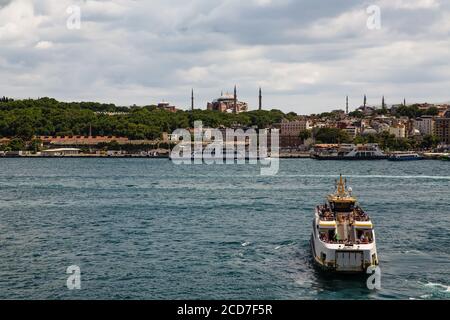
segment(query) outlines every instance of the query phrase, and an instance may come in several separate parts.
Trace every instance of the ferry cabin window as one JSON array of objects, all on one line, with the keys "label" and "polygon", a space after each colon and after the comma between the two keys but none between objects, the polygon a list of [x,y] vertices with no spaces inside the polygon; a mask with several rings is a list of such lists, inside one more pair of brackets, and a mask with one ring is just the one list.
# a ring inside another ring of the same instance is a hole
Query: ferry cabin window
[{"label": "ferry cabin window", "polygon": [[339,212],[350,212],[354,210],[354,203],[332,203],[331,206],[334,211]]},{"label": "ferry cabin window", "polygon": [[371,243],[373,240],[373,234],[372,230],[367,230],[357,229],[357,234],[356,232],[357,238],[357,239],[361,241],[362,240],[366,240]]},{"label": "ferry cabin window", "polygon": [[334,229],[320,229],[319,231],[320,239],[323,241],[328,242],[332,242],[336,240],[336,233]]}]

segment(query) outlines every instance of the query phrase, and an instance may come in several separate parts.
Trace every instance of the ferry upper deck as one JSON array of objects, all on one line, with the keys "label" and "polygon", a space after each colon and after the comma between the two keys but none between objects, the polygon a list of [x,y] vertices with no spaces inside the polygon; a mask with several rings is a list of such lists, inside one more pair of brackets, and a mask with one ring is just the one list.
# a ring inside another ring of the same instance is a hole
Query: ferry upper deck
[{"label": "ferry upper deck", "polygon": [[340,181],[337,186],[337,190],[335,194],[328,196],[328,204],[317,206],[316,211],[319,235],[320,240],[326,243],[331,244],[359,245],[370,244],[374,242],[373,224],[369,216],[363,209],[356,205],[356,198],[351,195],[351,189],[346,191],[344,182],[341,177]]}]

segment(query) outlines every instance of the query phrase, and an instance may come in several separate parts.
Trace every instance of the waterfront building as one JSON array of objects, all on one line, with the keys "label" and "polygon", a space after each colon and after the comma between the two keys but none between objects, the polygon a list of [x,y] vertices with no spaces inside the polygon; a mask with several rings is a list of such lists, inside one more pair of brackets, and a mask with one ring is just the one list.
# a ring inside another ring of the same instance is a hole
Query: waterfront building
[{"label": "waterfront building", "polygon": [[313,129],[318,128],[316,129],[324,128],[328,127],[328,124],[326,122],[322,121],[315,121],[313,125],[312,124],[312,128],[315,128]]},{"label": "waterfront building", "polygon": [[302,146],[304,142],[299,136],[289,135],[280,135],[280,148],[285,149],[298,149]]},{"label": "waterfront building", "polygon": [[367,106],[362,106],[358,108],[358,111],[360,111],[365,115],[363,116],[368,116],[372,115],[375,111],[375,108],[370,106],[365,105]]},{"label": "waterfront building", "polygon": [[380,133],[384,132],[389,131],[390,126],[386,123],[378,122],[380,123],[372,123],[373,128],[379,133]]},{"label": "waterfront building", "polygon": [[347,116],[345,111],[344,110],[336,109],[338,110],[334,110],[330,113],[332,113],[334,117],[334,119],[342,120],[346,119],[346,115]]},{"label": "waterfront building", "polygon": [[75,156],[79,155],[80,151],[80,149],[74,148],[61,148],[57,149],[50,149],[42,151],[42,155],[45,156]]},{"label": "waterfront building", "polygon": [[174,113],[178,110],[177,109],[175,106],[171,106],[170,103],[166,102],[159,102],[157,106],[158,109],[165,110]]},{"label": "waterfront building", "polygon": [[442,104],[444,105],[438,105],[436,106],[438,110],[438,115],[439,117],[450,118],[450,105],[446,104]]},{"label": "waterfront building", "polygon": [[353,126],[348,126],[343,129],[343,130],[347,132],[348,133],[350,137],[355,138],[359,133],[359,129],[357,127]]},{"label": "waterfront building", "polygon": [[424,103],[418,103],[420,104],[415,104],[415,105],[419,110],[424,111],[425,111],[433,107],[435,107],[435,105],[434,104]]},{"label": "waterfront building", "polygon": [[293,121],[283,120],[280,126],[280,135],[283,136],[299,136],[301,132],[307,130],[311,129],[310,123],[309,120],[305,120],[301,119],[303,120],[299,120]]},{"label": "waterfront building", "polygon": [[399,125],[401,124],[389,127],[389,133],[397,138],[406,138],[406,129],[405,125]]},{"label": "waterfront building", "polygon": [[374,128],[370,127],[365,127],[364,131],[362,133],[363,136],[374,135],[378,134],[377,133],[377,132]]},{"label": "waterfront building", "polygon": [[211,102],[207,103],[207,110],[211,110],[215,111],[233,113],[239,113],[248,111],[248,103],[244,102],[238,100],[237,93],[237,89],[235,86],[234,90],[234,94],[228,94],[230,93],[223,94],[218,98]]},{"label": "waterfront building", "polygon": [[39,136],[38,139],[42,141],[44,145],[74,146],[93,146],[97,145],[101,143],[110,143],[114,141],[120,144],[125,144],[130,143],[129,139],[124,137],[106,136]]},{"label": "waterfront building", "polygon": [[436,118],[435,121],[435,134],[439,139],[441,142],[447,145],[450,145],[450,118]]},{"label": "waterfront building", "polygon": [[432,135],[434,132],[435,122],[435,118],[432,116],[422,116],[422,117],[415,119],[413,122],[414,129],[417,129],[423,135]]}]

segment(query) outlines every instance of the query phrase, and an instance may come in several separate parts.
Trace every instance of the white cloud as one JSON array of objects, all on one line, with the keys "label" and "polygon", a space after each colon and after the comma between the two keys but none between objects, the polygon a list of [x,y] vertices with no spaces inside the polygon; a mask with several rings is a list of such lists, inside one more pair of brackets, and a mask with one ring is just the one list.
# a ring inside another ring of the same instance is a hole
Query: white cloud
[{"label": "white cloud", "polygon": [[307,28],[305,28],[294,30],[289,30],[287,35],[295,36],[295,32],[299,35],[315,39],[316,38],[333,38],[338,39],[341,37],[355,36],[364,32],[367,30],[366,24],[367,18],[367,13],[360,8],[358,9],[343,13],[335,17],[318,19]]},{"label": "white cloud", "polygon": [[421,9],[433,9],[437,8],[441,5],[440,4],[439,0],[383,0],[379,3],[385,8],[407,9],[414,10]]},{"label": "white cloud", "polygon": [[25,45],[35,41],[35,37],[36,31],[39,27],[46,19],[45,17],[35,14],[33,4],[31,0],[15,0],[5,7],[0,9],[0,43],[3,45]]},{"label": "white cloud", "polygon": [[39,41],[35,46],[36,49],[48,49],[52,47],[53,45],[53,43],[49,41]]},{"label": "white cloud", "polygon": [[[47,95],[66,100],[95,100],[127,105],[152,103],[164,99],[180,106],[189,106],[190,88],[195,87],[198,107],[203,106],[223,90],[227,91],[238,85],[240,98],[250,101],[251,106],[257,105],[257,90],[260,85],[264,88],[264,105],[302,112],[313,112],[339,106],[348,93],[358,105],[361,96],[366,92],[374,101],[384,93],[390,101],[399,101],[405,96],[410,100],[448,100],[448,89],[450,80],[449,60],[450,4],[435,0],[388,0],[373,1],[382,8],[382,29],[375,32],[366,29],[366,7],[358,0],[339,2],[329,0],[320,5],[315,0],[256,0],[248,1],[226,0],[163,0],[141,1],[113,0],[14,0],[0,9],[0,94],[16,97],[35,97]],[[68,5],[80,5],[83,25],[79,31],[66,29],[67,10]]]}]

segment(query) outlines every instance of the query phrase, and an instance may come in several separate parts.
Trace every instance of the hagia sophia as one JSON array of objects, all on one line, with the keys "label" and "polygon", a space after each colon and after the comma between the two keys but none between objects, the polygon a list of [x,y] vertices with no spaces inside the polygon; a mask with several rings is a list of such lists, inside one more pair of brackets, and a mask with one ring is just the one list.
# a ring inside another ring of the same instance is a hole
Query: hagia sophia
[{"label": "hagia sophia", "polygon": [[[248,103],[238,100],[237,94],[237,90],[236,85],[234,89],[234,94],[227,93],[223,94],[223,91],[220,97],[207,104],[207,110],[211,110],[226,113],[240,113],[249,111]],[[263,109],[262,108],[262,91],[260,87],[259,92],[259,110]],[[192,97],[192,103],[193,101],[193,95]],[[193,102],[192,105],[193,108]]]}]

